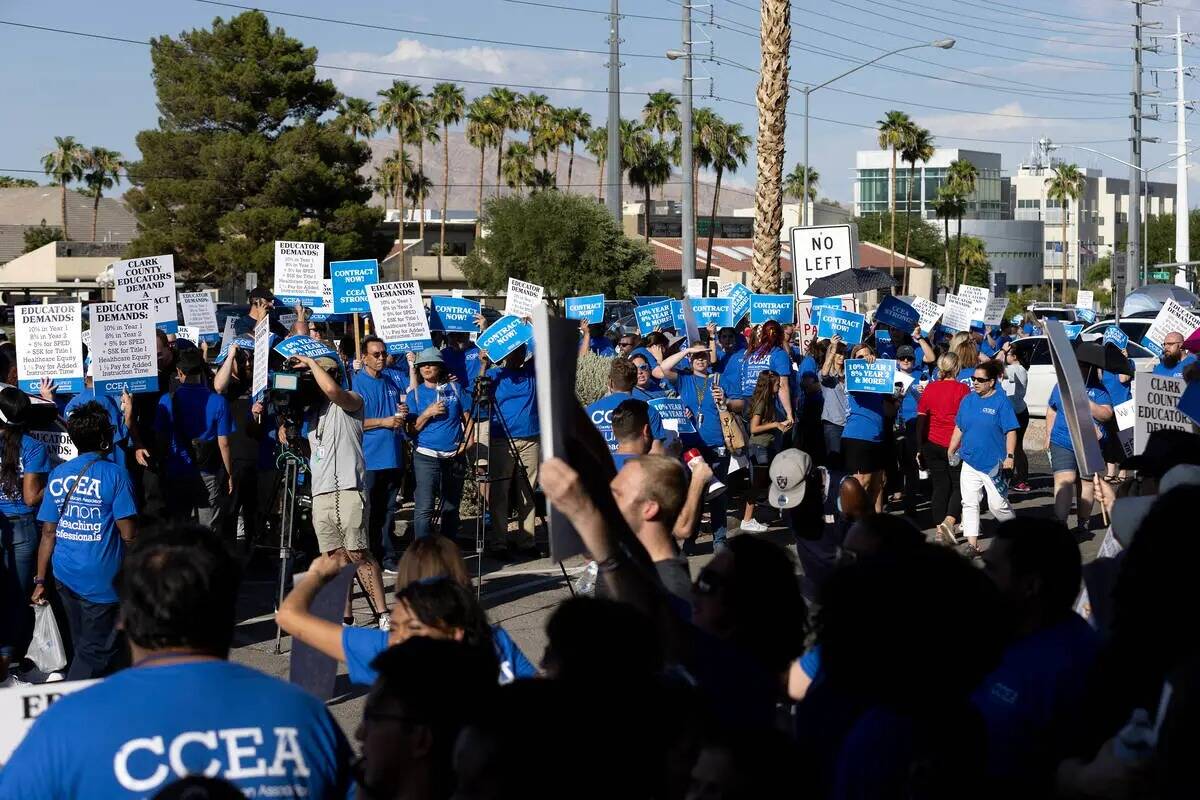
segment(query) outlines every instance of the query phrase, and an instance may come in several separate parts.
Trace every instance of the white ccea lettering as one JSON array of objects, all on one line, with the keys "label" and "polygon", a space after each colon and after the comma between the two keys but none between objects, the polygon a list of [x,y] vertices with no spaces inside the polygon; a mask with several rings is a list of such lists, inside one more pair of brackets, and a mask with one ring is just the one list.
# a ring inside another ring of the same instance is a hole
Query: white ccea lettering
[{"label": "white ccea lettering", "polygon": [[78,482],[78,487],[72,496],[101,498],[101,481],[97,478],[82,476],[71,475],[61,478],[56,478],[49,481],[48,488],[52,497],[60,497],[71,491],[71,487]]},{"label": "white ccea lettering", "polygon": [[155,755],[162,756],[165,750],[162,737],[156,736],[148,738],[140,738],[128,741],[119,749],[114,759],[114,773],[118,782],[126,789],[132,792],[147,792],[153,790],[165,780],[169,772],[167,766],[160,763],[147,779],[138,779],[132,776],[128,769],[128,762],[131,755],[138,750],[146,750]]},{"label": "white ccea lettering", "polygon": [[[231,781],[253,778],[290,776],[306,779],[310,774],[299,740],[297,727],[278,727],[272,729],[275,737],[274,755],[269,767],[266,759],[258,756],[265,755],[262,728],[248,728],[182,732],[166,743],[161,736],[132,739],[121,746],[114,758],[114,774],[119,784],[130,792],[145,793],[152,792],[168,780],[171,773],[180,778],[198,771],[185,763],[184,752],[186,748],[207,750],[210,755],[209,761],[203,768],[203,775],[210,777],[220,776]],[[138,762],[153,768],[147,777],[134,776],[128,765],[138,752],[160,757],[156,760],[142,755]],[[222,775],[220,740],[224,740],[224,752],[227,764]]]},{"label": "white ccea lettering", "polygon": [[309,772],[298,739],[298,733],[296,728],[274,728],[277,742],[274,760],[267,774],[271,776],[283,776],[288,774],[283,765],[286,760],[294,764],[293,774],[297,777],[309,777]]},{"label": "white ccea lettering", "polygon": [[[212,731],[191,731],[180,734],[172,742],[169,749],[169,762],[172,770],[179,776],[185,776],[191,772],[183,762],[182,753],[184,747],[192,743],[204,745],[209,751],[215,751],[218,745],[216,733]],[[203,774],[208,777],[213,777],[220,772],[220,762],[214,757],[203,770]]]},{"label": "white ccea lettering", "polygon": [[[266,774],[266,759],[257,759],[253,768],[249,768],[242,765],[241,758],[258,754],[255,746],[261,745],[263,740],[261,729],[255,728],[239,728],[219,731],[219,736],[226,741],[228,761],[228,768],[225,774],[226,778],[232,780],[244,778],[261,777]],[[238,739],[248,737],[254,746],[247,747],[239,746]]]}]

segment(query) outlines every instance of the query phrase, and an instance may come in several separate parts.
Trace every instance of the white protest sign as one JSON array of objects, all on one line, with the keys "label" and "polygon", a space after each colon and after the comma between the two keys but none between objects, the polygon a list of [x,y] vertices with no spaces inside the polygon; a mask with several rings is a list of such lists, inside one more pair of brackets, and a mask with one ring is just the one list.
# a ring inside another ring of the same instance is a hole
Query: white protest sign
[{"label": "white protest sign", "polygon": [[1091,290],[1078,290],[1075,305],[1076,308],[1093,309],[1094,297],[1094,292]]},{"label": "white protest sign", "polygon": [[23,685],[0,689],[0,766],[6,763],[38,717],[56,701],[66,695],[86,688],[99,681],[93,680],[82,680]]},{"label": "white protest sign", "polygon": [[83,330],[81,334],[81,341],[83,346],[90,352],[91,346],[91,329],[89,328]]},{"label": "white protest sign", "polygon": [[794,277],[794,291],[797,297],[804,295],[814,280],[858,266],[858,241],[856,224],[822,226],[795,227],[790,230],[791,253]]},{"label": "white protest sign", "polygon": [[[986,312],[990,297],[990,293],[988,289],[981,287],[960,284],[959,288],[958,297],[965,300],[971,305],[972,321],[982,321]],[[962,330],[969,330],[969,326]]]},{"label": "white protest sign", "polygon": [[319,305],[311,306],[312,321],[322,321],[328,318],[329,315],[335,314],[333,296],[332,279],[327,278],[322,280],[322,299]]},{"label": "white protest sign", "polygon": [[206,292],[184,292],[179,294],[179,299],[185,325],[194,328],[199,335],[214,335],[219,334],[220,330],[217,323],[215,302],[210,294]]},{"label": "white protest sign", "polygon": [[77,457],[78,452],[67,432],[59,430],[31,430],[27,432],[31,437],[44,445],[50,458],[52,465],[56,466]]},{"label": "white protest sign", "polygon": [[274,293],[280,301],[290,306],[300,303],[311,307],[320,304],[322,299],[322,281],[324,277],[324,244],[319,242],[304,242],[276,241],[274,264]]},{"label": "white protest sign", "polygon": [[395,282],[371,284],[365,287],[376,335],[385,342],[390,353],[398,353],[421,350],[432,345],[432,339],[418,281],[400,281]]},{"label": "white protest sign", "polygon": [[1200,316],[1194,314],[1173,299],[1167,299],[1145,335],[1142,343],[1151,343],[1157,352],[1161,352],[1162,345],[1167,335],[1173,332],[1178,333],[1183,336],[1185,340],[1200,326]]},{"label": "white protest sign", "polygon": [[944,328],[954,331],[969,331],[973,319],[972,315],[974,308],[969,300],[955,295],[947,295],[942,315],[942,324]]},{"label": "white protest sign", "polygon": [[154,391],[158,388],[157,345],[153,316],[155,304],[153,300],[140,300],[129,302],[96,303],[90,306],[93,346],[91,353],[94,388],[97,394],[120,394],[124,390],[133,393]]},{"label": "white protest sign", "polygon": [[1134,430],[1134,445],[1136,455],[1144,452],[1150,433],[1162,429],[1171,429],[1195,432],[1196,427],[1185,414],[1178,410],[1179,399],[1183,394],[1186,385],[1182,378],[1175,378],[1139,371],[1135,376],[1133,401],[1136,408],[1136,418]]},{"label": "white protest sign", "polygon": [[268,366],[270,354],[270,331],[269,316],[265,316],[257,321],[253,332],[254,344],[254,355],[252,375],[252,397],[256,399],[260,398],[267,388],[268,378]]},{"label": "white protest sign", "polygon": [[1122,446],[1126,457],[1132,457],[1135,452],[1135,427],[1137,414],[1135,401],[1131,399],[1113,407],[1118,430],[1118,439]]},{"label": "white protest sign", "polygon": [[152,319],[157,327],[167,333],[175,333],[178,322],[174,267],[172,254],[114,262],[113,266],[114,284],[114,300],[118,302],[130,302],[150,299],[154,304]]},{"label": "white protest sign", "polygon": [[81,307],[79,303],[20,305],[14,308],[18,377],[19,388],[30,394],[38,394],[41,378],[48,378],[54,381],[58,391],[66,393],[78,393],[84,389],[81,320]]},{"label": "white protest sign", "polygon": [[704,282],[703,278],[688,279],[685,293],[687,297],[699,298],[704,296]]},{"label": "white protest sign", "polygon": [[911,303],[915,310],[917,310],[920,316],[918,324],[921,330],[927,334],[931,332],[934,326],[942,316],[944,312],[944,307],[922,297],[914,297]]},{"label": "white protest sign", "polygon": [[992,326],[999,325],[1003,322],[1008,303],[1007,297],[990,299],[987,303],[984,315],[982,319],[985,325]]},{"label": "white protest sign", "polygon": [[535,309],[542,304],[544,293],[544,287],[509,277],[508,282],[504,314],[520,317],[532,317]]},{"label": "white protest sign", "polygon": [[230,346],[236,335],[236,325],[237,317],[231,315],[226,318],[225,326],[222,335],[220,348],[219,352],[222,356],[228,352]]},{"label": "white protest sign", "polygon": [[185,325],[179,325],[175,334],[176,338],[188,341],[196,345],[200,345],[200,336],[198,328]]}]

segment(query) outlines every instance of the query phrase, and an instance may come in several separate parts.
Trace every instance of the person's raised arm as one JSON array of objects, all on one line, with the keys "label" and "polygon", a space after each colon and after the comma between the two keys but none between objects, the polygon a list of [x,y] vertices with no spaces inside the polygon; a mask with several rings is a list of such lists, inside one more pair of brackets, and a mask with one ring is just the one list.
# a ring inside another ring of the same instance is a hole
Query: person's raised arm
[{"label": "person's raised arm", "polygon": [[826,352],[825,360],[820,370],[820,376],[825,377],[834,374],[834,367],[838,346],[841,341],[840,336],[835,335],[831,340]]},{"label": "person's raised arm", "polygon": [[686,498],[672,531],[672,537],[678,541],[684,541],[691,538],[695,533],[701,517],[701,512],[708,484],[714,474],[710,466],[701,459],[696,459],[691,474]]},{"label": "person's raised arm", "polygon": [[296,335],[306,336],[310,336],[310,328],[305,307],[302,303],[298,302],[295,307],[296,321],[294,324],[293,331]]},{"label": "person's raised arm", "polygon": [[231,343],[225,359],[219,368],[213,379],[213,388],[216,393],[222,395],[226,394],[231,381],[237,347],[236,343]]},{"label": "person's raised arm", "polygon": [[328,656],[339,661],[346,661],[342,640],[343,625],[314,616],[309,610],[321,588],[335,577],[348,562],[342,550],[331,554],[322,554],[312,561],[306,575],[284,599],[276,615],[276,620],[280,627],[299,640]]},{"label": "person's raised arm", "polygon": [[335,378],[308,356],[299,355],[292,357],[310,369],[318,386],[329,401],[337,405],[344,410],[351,413],[358,411],[363,405],[362,397],[354,392],[344,390],[338,383]]},{"label": "person's raised arm", "polygon": [[586,319],[580,319],[580,325],[581,337],[578,357],[583,358],[589,352],[591,339],[590,332],[590,327]]},{"label": "person's raised arm", "polygon": [[914,330],[912,339],[921,347],[924,364],[936,364],[936,356],[926,337],[922,335],[919,325]]},{"label": "person's raised arm", "polygon": [[659,361],[653,372],[654,377],[672,382],[678,379],[678,373],[673,369],[678,363],[690,354],[706,353],[709,348],[698,344],[675,353]]}]

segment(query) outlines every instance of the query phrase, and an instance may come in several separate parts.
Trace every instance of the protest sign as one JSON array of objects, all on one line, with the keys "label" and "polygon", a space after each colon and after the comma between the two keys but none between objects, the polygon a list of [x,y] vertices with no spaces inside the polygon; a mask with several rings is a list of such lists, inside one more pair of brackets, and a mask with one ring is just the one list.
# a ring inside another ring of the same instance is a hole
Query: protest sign
[{"label": "protest sign", "polygon": [[1168,334],[1173,332],[1178,333],[1186,340],[1200,325],[1200,316],[1194,314],[1173,299],[1167,299],[1142,340],[1141,344],[1161,357],[1162,353],[1162,344]]},{"label": "protest sign", "polygon": [[689,297],[684,299],[681,304],[681,309],[683,320],[683,325],[679,332],[684,334],[686,338],[688,346],[701,343],[700,330],[700,325],[693,310],[694,299]]},{"label": "protest sign", "polygon": [[[295,637],[292,642],[289,663],[289,681],[301,687],[322,701],[327,701],[333,698],[339,665],[338,661]],[[309,613],[321,620],[340,625],[351,583],[355,574],[355,567],[347,565],[330,581],[321,587],[309,607]],[[297,574],[295,580],[316,580],[310,573]]]},{"label": "protest sign", "polygon": [[268,383],[268,368],[271,332],[270,332],[269,317],[264,316],[263,319],[257,321],[254,329],[253,344],[253,353],[254,353],[251,390],[252,398],[256,400],[262,398]]},{"label": "protest sign", "polygon": [[602,293],[593,295],[572,297],[565,298],[565,315],[567,319],[586,320],[590,324],[603,324],[605,297]]},{"label": "protest sign", "polygon": [[1008,301],[1006,297],[990,299],[987,304],[984,315],[982,319],[986,326],[991,326],[1000,325],[1004,320],[1004,315],[1008,305]]},{"label": "protest sign", "polygon": [[508,281],[504,314],[522,317],[531,317],[535,309],[543,305],[544,287],[510,277]]},{"label": "protest sign", "polygon": [[430,327],[422,301],[420,287],[417,281],[401,281],[368,285],[366,289],[373,322],[377,336],[385,341],[389,353],[402,353],[410,351],[419,351],[432,346]]},{"label": "protest sign", "polygon": [[360,313],[368,313],[370,309],[366,294],[366,286],[378,283],[378,261],[374,259],[331,262],[329,266],[332,284],[334,312],[339,314]]},{"label": "protest sign", "polygon": [[6,763],[38,717],[59,699],[66,695],[85,689],[99,680],[77,680],[32,684],[22,684],[0,690],[0,766]]},{"label": "protest sign", "polygon": [[650,305],[671,299],[667,296],[634,296],[633,301],[635,306]]},{"label": "protest sign", "polygon": [[431,331],[456,332],[465,332],[470,333],[478,331],[475,322],[475,317],[481,313],[481,304],[477,301],[460,298],[440,296],[432,296],[430,305],[429,326]]},{"label": "protest sign", "polygon": [[1151,372],[1137,371],[1134,382],[1134,400],[1137,412],[1134,436],[1136,454],[1143,453],[1150,434],[1155,430],[1170,429],[1195,432],[1198,428],[1179,408],[1179,401],[1187,387],[1183,379],[1157,375]]},{"label": "protest sign", "polygon": [[1066,324],[1062,326],[1069,340],[1073,340],[1079,337],[1082,332],[1084,326],[1081,324]]},{"label": "protest sign", "polygon": [[1180,397],[1178,403],[1178,410],[1186,416],[1194,423],[1200,424],[1200,382],[1194,382],[1186,385],[1183,393]]},{"label": "protest sign", "polygon": [[875,331],[875,340],[877,344],[890,344],[892,341],[892,337],[889,331],[883,328],[880,328]]},{"label": "protest sign", "polygon": [[865,317],[859,313],[845,311],[841,309],[821,308],[818,313],[817,334],[819,338],[831,338],[835,335],[840,336],[842,340],[848,344],[856,344],[861,343],[865,325]]},{"label": "protest sign", "polygon": [[970,331],[972,320],[976,318],[972,316],[973,308],[971,302],[956,295],[947,295],[942,315],[942,327],[952,331]]},{"label": "protest sign", "polygon": [[313,359],[328,358],[340,361],[336,351],[326,343],[307,336],[292,335],[274,345],[274,351],[287,358],[295,356],[305,356]]},{"label": "protest sign", "polygon": [[477,346],[484,351],[491,362],[497,364],[520,346],[529,342],[534,334],[532,326],[519,317],[508,315],[502,317],[490,326],[478,337]]},{"label": "protest sign", "polygon": [[686,335],[686,324],[683,315],[683,301],[671,299],[671,306],[672,322],[671,326],[677,333]]},{"label": "protest sign", "polygon": [[1123,350],[1128,346],[1129,337],[1116,325],[1109,325],[1104,332],[1103,343],[1107,344],[1111,343],[1119,349]]},{"label": "protest sign", "polygon": [[81,341],[84,348],[90,352],[91,344],[91,331],[89,327],[81,332]]},{"label": "protest sign", "polygon": [[276,241],[274,259],[274,293],[277,299],[289,307],[299,303],[312,307],[322,303],[322,282],[324,278],[324,243],[312,242]]},{"label": "protest sign", "polygon": [[52,465],[56,466],[78,456],[78,451],[67,432],[62,430],[30,430],[27,434],[44,445],[51,461]]},{"label": "protest sign", "polygon": [[238,318],[232,315],[227,317],[221,339],[221,344],[217,361],[219,362],[223,361],[227,354],[231,344],[236,336],[236,322]]},{"label": "protest sign", "polygon": [[148,300],[153,302],[152,317],[155,326],[167,333],[174,333],[178,323],[176,304],[176,289],[173,258],[171,254],[113,262],[114,302],[130,302]]},{"label": "protest sign", "polygon": [[176,332],[176,340],[184,340],[198,346],[201,340],[198,328],[185,325],[179,325]]},{"label": "protest sign", "polygon": [[750,323],[756,325],[772,320],[778,322],[782,325],[793,324],[795,320],[795,297],[791,295],[780,295],[752,294],[749,307]]},{"label": "protest sign", "polygon": [[1075,305],[1076,309],[1086,309],[1090,311],[1094,308],[1094,292],[1091,290],[1078,290]]},{"label": "protest sign", "polygon": [[90,306],[92,338],[94,347],[90,350],[95,393],[120,395],[123,390],[133,393],[156,391],[158,387],[157,344],[153,319],[156,303],[152,300],[139,300],[130,302],[95,303]]},{"label": "protest sign", "polygon": [[78,302],[35,305],[14,306],[15,333],[17,352],[18,385],[25,393],[37,395],[42,377],[53,380],[57,392],[77,394],[84,389],[84,374],[81,307]]},{"label": "protest sign", "polygon": [[184,292],[179,294],[179,302],[182,309],[184,322],[187,326],[195,329],[199,337],[203,337],[204,341],[215,342],[220,335],[220,330],[217,323],[215,302],[210,294],[206,292]]},{"label": "protest sign", "polygon": [[734,325],[732,306],[732,299],[728,297],[713,297],[711,298],[689,298],[690,305],[699,326],[705,327],[710,323],[716,324],[719,328],[730,327]]},{"label": "protest sign", "polygon": [[845,386],[847,392],[864,392],[886,394],[894,394],[896,379],[896,361],[888,359],[877,359],[872,362],[862,359],[848,359],[844,362],[845,370]]},{"label": "protest sign", "polygon": [[1092,418],[1089,399],[1077,358],[1063,325],[1057,320],[1049,318],[1045,322],[1045,328],[1062,402],[1062,412],[1065,416],[1081,477],[1089,479],[1098,472],[1104,474],[1107,468],[1100,449],[1098,437]]},{"label": "protest sign", "polygon": [[797,296],[804,295],[814,280],[858,266],[858,240],[856,224],[797,227],[789,229],[793,270],[793,286]]},{"label": "protest sign", "polygon": [[912,332],[917,325],[920,317],[919,313],[913,306],[894,296],[888,295],[883,298],[875,312],[874,319],[877,324],[883,324],[905,332]]},{"label": "protest sign", "polygon": [[896,368],[894,378],[894,384],[901,387],[901,394],[905,394],[913,384],[915,379],[912,374],[901,369]]},{"label": "protest sign", "polygon": [[686,296],[695,298],[704,296],[704,278],[692,278],[687,281],[685,293]]},{"label": "protest sign", "polygon": [[1093,309],[1076,308],[1076,316],[1078,320],[1090,324],[1096,321],[1096,313]]},{"label": "protest sign", "polygon": [[915,297],[912,302],[913,307],[918,311],[919,315],[918,324],[922,332],[928,334],[932,332],[934,326],[941,318],[944,312],[943,306],[921,297]]},{"label": "protest sign", "polygon": [[1135,443],[1134,439],[1137,413],[1135,401],[1131,399],[1113,407],[1118,430],[1118,439],[1123,449],[1126,458],[1131,457],[1135,454]]},{"label": "protest sign", "polygon": [[988,302],[990,298],[990,292],[986,288],[968,285],[960,284],[957,296],[970,304],[971,312],[971,320],[983,320],[986,313]]},{"label": "protest sign", "polygon": [[748,312],[751,300],[751,291],[741,283],[727,283],[722,286],[718,296],[731,298],[733,326],[737,326]]},{"label": "protest sign", "polygon": [[322,299],[320,304],[312,307],[309,322],[328,322],[336,316],[334,309],[332,279],[322,279]]},{"label": "protest sign", "polygon": [[650,401],[648,405],[659,413],[664,428],[677,433],[695,433],[696,430],[691,420],[686,416],[685,407],[682,400],[678,398],[658,398]]},{"label": "protest sign", "polygon": [[636,306],[634,310],[635,317],[639,330],[643,336],[654,331],[673,326],[673,319],[671,303],[669,299],[657,303],[641,306]]}]

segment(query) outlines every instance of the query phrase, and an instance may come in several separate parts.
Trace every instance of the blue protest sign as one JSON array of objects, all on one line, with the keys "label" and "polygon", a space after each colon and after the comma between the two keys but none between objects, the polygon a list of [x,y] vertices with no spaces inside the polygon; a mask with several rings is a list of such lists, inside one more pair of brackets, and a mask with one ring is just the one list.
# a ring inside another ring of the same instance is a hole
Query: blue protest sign
[{"label": "blue protest sign", "polygon": [[875,340],[877,344],[889,344],[893,341],[890,332],[885,329],[877,329],[875,332]]},{"label": "blue protest sign", "polygon": [[732,312],[734,325],[738,324],[749,311],[752,295],[750,291],[745,285],[736,283],[730,285],[727,295],[732,301]]},{"label": "blue protest sign", "polygon": [[640,305],[634,308],[635,316],[639,330],[644,336],[656,330],[672,326],[673,322],[671,302],[669,298],[660,302],[647,305]]},{"label": "blue protest sign", "polygon": [[476,343],[493,363],[498,363],[520,346],[531,341],[533,334],[532,325],[515,316],[505,315],[490,326],[480,335]]},{"label": "blue protest sign", "polygon": [[1186,387],[1177,404],[1178,410],[1189,418],[1195,423],[1200,425],[1200,382],[1196,381],[1192,381]]},{"label": "blue protest sign", "polygon": [[568,319],[585,320],[590,324],[603,324],[605,296],[601,294],[565,298],[565,315]]},{"label": "blue protest sign", "polygon": [[[286,358],[301,355],[316,359],[324,357],[338,359],[336,351],[325,343],[307,336],[295,335],[287,338],[275,345],[273,349]],[[250,345],[249,349],[253,350],[253,339],[249,339]],[[241,339],[237,339],[237,344],[241,347]]]},{"label": "blue protest sign", "polygon": [[660,398],[649,401],[648,405],[658,411],[663,423],[663,427],[669,430],[673,430],[678,433],[695,433],[696,429],[690,419],[686,417],[683,401],[678,398]]},{"label": "blue protest sign", "polygon": [[1096,318],[1096,313],[1094,310],[1085,308],[1076,308],[1075,310],[1077,319],[1089,324],[1095,322]]},{"label": "blue protest sign", "polygon": [[481,304],[477,301],[460,298],[440,296],[432,296],[429,314],[429,326],[431,331],[458,332],[476,332],[475,317],[481,312]]},{"label": "blue protest sign", "polygon": [[1067,338],[1072,340],[1078,337],[1081,333],[1084,326],[1081,324],[1074,324],[1070,325],[1064,325],[1063,327],[1066,334]]},{"label": "blue protest sign", "polygon": [[678,333],[686,336],[686,332],[687,328],[683,313],[683,306],[682,301],[671,299],[671,313],[672,321],[671,326]]},{"label": "blue protest sign", "polygon": [[750,323],[757,325],[772,320],[784,325],[795,323],[795,297],[791,295],[780,295],[752,294],[749,307]]},{"label": "blue protest sign", "polygon": [[849,359],[844,362],[846,392],[865,392],[885,394],[892,394],[895,389],[896,361],[887,359],[876,359],[873,363],[863,359]]},{"label": "blue protest sign", "polygon": [[1117,325],[1110,325],[1105,329],[1103,340],[1104,344],[1113,344],[1119,349],[1124,350],[1127,346],[1130,338]]},{"label": "blue protest sign", "polygon": [[370,311],[365,286],[378,283],[378,262],[374,259],[331,262],[330,269],[333,293],[334,313],[366,313]]},{"label": "blue protest sign", "polygon": [[1020,315],[1014,315],[1009,320],[1011,324],[1016,325],[1020,325],[1024,318]]},{"label": "blue protest sign", "polygon": [[1149,336],[1144,336],[1140,343],[1141,346],[1152,352],[1157,357],[1161,358],[1163,354],[1163,350],[1161,346],[1149,338]]},{"label": "blue protest sign", "polygon": [[859,344],[862,340],[866,318],[860,314],[843,310],[839,308],[824,308],[819,311],[817,333],[818,338],[831,338],[835,335],[840,336],[842,340],[848,344]]},{"label": "blue protest sign", "polygon": [[666,296],[634,296],[633,301],[636,306],[650,305],[662,302],[671,299]]},{"label": "blue protest sign", "polygon": [[842,300],[837,297],[825,297],[821,298],[813,298],[809,304],[815,315],[817,309],[822,308],[827,308],[842,309]]},{"label": "blue protest sign", "polygon": [[[253,353],[254,347],[254,340],[252,336],[240,336],[232,339],[230,343],[235,345],[240,349],[247,352]],[[222,364],[227,357],[229,348],[222,348],[214,363]]]},{"label": "blue protest sign", "polygon": [[875,323],[884,324],[902,331],[911,332],[917,325],[921,315],[914,307],[892,295],[887,295],[875,311]]},{"label": "blue protest sign", "polygon": [[734,323],[732,308],[732,299],[728,297],[711,297],[707,298],[690,298],[693,313],[699,326],[705,327],[710,323],[716,324],[719,328],[732,327]]}]

